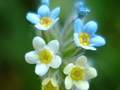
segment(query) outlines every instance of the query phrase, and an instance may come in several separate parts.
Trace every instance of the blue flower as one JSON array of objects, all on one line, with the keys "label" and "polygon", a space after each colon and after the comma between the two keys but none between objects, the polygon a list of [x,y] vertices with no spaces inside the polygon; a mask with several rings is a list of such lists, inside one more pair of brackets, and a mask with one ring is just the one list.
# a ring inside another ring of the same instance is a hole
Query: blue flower
[{"label": "blue flower", "polygon": [[92,46],[101,46],[105,44],[105,42],[104,38],[100,37],[102,36],[96,35],[95,34],[96,30],[97,32],[97,25],[94,21],[90,21],[86,24],[85,25],[84,27],[83,24],[81,20],[79,19],[77,19],[74,24],[74,41],[77,47],[78,46],[79,46],[85,49],[92,50],[96,50],[96,48]]},{"label": "blue flower", "polygon": [[49,0],[41,0],[42,5],[46,5],[49,6]]},{"label": "blue flower", "polygon": [[91,11],[83,6],[85,5],[81,2],[79,2],[76,4],[76,8],[79,14],[79,16],[84,16],[89,12]]},{"label": "blue flower", "polygon": [[29,21],[34,24],[37,29],[40,30],[47,30],[53,26],[53,25],[60,19],[56,17],[58,16],[60,11],[60,7],[55,8],[54,10],[50,12],[49,8],[47,7],[49,6],[43,5],[39,7],[37,13],[37,14],[29,12],[30,13],[27,13],[26,17],[28,21]]}]

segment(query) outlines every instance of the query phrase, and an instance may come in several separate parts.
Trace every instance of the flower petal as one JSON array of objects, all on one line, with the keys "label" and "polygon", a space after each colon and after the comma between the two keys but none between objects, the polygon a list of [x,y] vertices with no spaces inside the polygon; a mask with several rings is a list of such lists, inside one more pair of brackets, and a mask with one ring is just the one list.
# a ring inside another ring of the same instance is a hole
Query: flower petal
[{"label": "flower petal", "polygon": [[97,76],[97,72],[96,69],[95,69],[91,67],[90,67],[86,69],[85,68],[84,75],[85,73],[84,79],[87,80],[93,78]]},{"label": "flower petal", "polygon": [[106,43],[104,38],[100,36],[96,35],[95,35],[91,38],[90,45],[91,46],[102,46],[106,44],[104,43]]},{"label": "flower petal", "polygon": [[75,63],[75,64],[79,66],[86,67],[87,62],[87,58],[83,55],[79,57],[78,58]]},{"label": "flower petal", "polygon": [[37,24],[40,20],[38,16],[39,15],[37,15],[33,13],[27,13],[26,18],[27,20],[34,24]]},{"label": "flower petal", "polygon": [[41,37],[37,36],[35,38],[34,36],[33,43],[33,47],[36,49],[34,50],[39,50],[43,49],[46,44],[45,42]]},{"label": "flower petal", "polygon": [[96,50],[96,48],[91,46],[85,46],[81,45],[81,47],[87,50]]},{"label": "flower petal", "polygon": [[71,89],[72,85],[73,87],[73,82],[70,76],[67,76],[65,79],[65,88],[67,89]]},{"label": "flower petal", "polygon": [[48,7],[49,6],[43,5],[39,7],[38,10],[38,15],[42,18],[44,16],[49,16],[50,15],[50,11]]},{"label": "flower petal", "polygon": [[78,33],[74,33],[74,41],[76,45],[77,46],[81,46],[78,38]]},{"label": "flower petal", "polygon": [[55,8],[55,9],[51,11],[51,13],[50,17],[53,19],[57,18],[58,14],[59,16],[60,11],[60,7],[59,7]]},{"label": "flower petal", "polygon": [[93,21],[89,21],[89,22],[85,24],[84,28],[84,32],[85,31],[90,34],[91,37],[96,31],[97,29],[97,23],[96,23]]},{"label": "flower petal", "polygon": [[76,19],[74,23],[74,32],[76,33],[80,33],[81,32],[83,28],[83,24],[81,20],[80,19]]},{"label": "flower petal", "polygon": [[39,23],[38,23],[34,26],[39,30],[48,30],[48,27],[46,27],[42,25]]},{"label": "flower petal", "polygon": [[47,46],[51,52],[53,52],[55,54],[58,52],[59,48],[59,44],[58,40],[54,40],[50,41],[47,45]]},{"label": "flower petal", "polygon": [[61,65],[62,61],[60,57],[56,55],[57,56],[53,57],[52,61],[50,62],[50,66],[53,68],[57,68]]},{"label": "flower petal", "polygon": [[40,76],[42,76],[46,74],[49,68],[49,66],[45,64],[41,63],[42,64],[38,63],[35,68],[35,73]]},{"label": "flower petal", "polygon": [[27,63],[34,64],[38,62],[39,61],[39,57],[37,53],[38,52],[32,51],[29,52],[25,54],[25,59]]},{"label": "flower petal", "polygon": [[47,85],[48,83],[51,79],[52,78],[47,77],[49,78],[45,78],[42,82],[42,85]]},{"label": "flower petal", "polygon": [[88,90],[89,88],[89,83],[87,81],[79,80],[80,81],[76,81],[75,84],[78,89],[83,90]]},{"label": "flower petal", "polygon": [[68,64],[63,70],[64,74],[69,74],[72,69],[75,65],[72,63]]},{"label": "flower petal", "polygon": [[55,78],[51,78],[51,82],[54,87],[57,87],[58,85],[58,84]]},{"label": "flower petal", "polygon": [[51,28],[59,19],[60,18],[56,18],[56,19],[52,21],[52,23],[46,28]]}]

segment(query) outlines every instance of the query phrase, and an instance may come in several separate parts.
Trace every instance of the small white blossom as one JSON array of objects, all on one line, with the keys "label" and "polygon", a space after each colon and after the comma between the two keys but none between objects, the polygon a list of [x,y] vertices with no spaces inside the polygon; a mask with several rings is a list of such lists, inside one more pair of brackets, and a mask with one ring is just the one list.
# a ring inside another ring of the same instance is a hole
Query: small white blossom
[{"label": "small white blossom", "polygon": [[39,38],[38,36],[34,38],[33,41],[33,46],[35,50],[36,51],[31,51],[25,54],[25,59],[28,63],[32,64],[36,64],[35,71],[36,74],[40,76],[42,76],[46,74],[49,69],[49,67],[56,68],[57,68],[61,65],[62,61],[60,57],[58,55],[54,55],[58,52],[59,46],[59,42],[57,40],[53,40],[51,41],[46,45],[45,41],[40,37]]},{"label": "small white blossom", "polygon": [[88,67],[86,66],[87,62],[87,58],[84,56],[79,57],[76,61],[75,65],[72,63],[68,64],[64,69],[63,71],[65,75],[66,73],[67,77],[65,79],[65,88],[67,89],[71,89],[74,84],[78,89],[83,90],[88,90],[89,86],[89,84],[87,80],[93,78],[97,76],[97,73],[95,69],[91,67]]}]

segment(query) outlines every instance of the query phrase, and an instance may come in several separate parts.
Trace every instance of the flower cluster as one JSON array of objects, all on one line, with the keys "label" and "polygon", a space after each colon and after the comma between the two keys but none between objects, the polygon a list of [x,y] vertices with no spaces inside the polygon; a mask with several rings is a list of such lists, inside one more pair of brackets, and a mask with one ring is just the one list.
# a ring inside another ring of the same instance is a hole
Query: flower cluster
[{"label": "flower cluster", "polygon": [[75,5],[77,13],[76,13],[78,17],[73,19],[74,16],[70,17],[68,21],[65,22],[65,24],[61,30],[61,27],[60,29],[58,23],[56,26],[57,21],[59,20],[58,16],[60,11],[60,7],[55,8],[55,9],[50,12],[49,4],[50,6],[49,0],[41,0],[41,4],[37,11],[37,13],[38,14],[29,12],[26,16],[26,19],[33,24],[36,29],[36,30],[38,34],[39,35],[34,37],[32,43],[35,50],[29,52],[25,54],[25,59],[27,63],[32,64],[36,64],[35,68],[35,72],[42,80],[42,90],[88,90],[89,88],[89,84],[88,80],[96,77],[97,76],[97,72],[95,68],[87,66],[88,62],[87,57],[83,55],[83,51],[88,50],[96,50],[95,46],[102,46],[106,43],[105,42],[104,38],[99,35],[96,35],[95,32],[96,32],[98,27],[96,22],[92,21],[90,21],[84,25],[83,26],[82,20],[87,14],[87,13],[91,11],[86,8],[85,8],[83,3],[79,2]]}]

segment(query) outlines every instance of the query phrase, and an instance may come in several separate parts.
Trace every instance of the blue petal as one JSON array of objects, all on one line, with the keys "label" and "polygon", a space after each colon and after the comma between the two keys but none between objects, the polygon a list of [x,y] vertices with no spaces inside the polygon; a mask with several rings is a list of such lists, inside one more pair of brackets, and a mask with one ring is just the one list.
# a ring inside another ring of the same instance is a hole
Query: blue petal
[{"label": "blue petal", "polygon": [[76,19],[74,23],[74,29],[75,33],[80,33],[81,32],[83,28],[83,24],[81,20],[80,19]]},{"label": "blue petal", "polygon": [[87,23],[84,27],[84,31],[88,33],[90,33],[88,34],[92,36],[96,31],[97,29],[97,23],[93,22],[95,21],[91,21]]},{"label": "blue petal", "polygon": [[39,15],[37,15],[33,13],[29,13],[26,15],[26,19],[32,23],[35,24],[37,24],[40,20],[38,16]]},{"label": "blue petal", "polygon": [[57,18],[57,16],[58,16],[60,11],[60,7],[59,7],[55,8],[55,9],[51,11],[51,13],[50,17],[53,19]]},{"label": "blue petal", "polygon": [[106,44],[104,43],[106,43],[104,38],[100,36],[96,35],[95,35],[91,38],[90,45],[91,46],[102,46]]},{"label": "blue petal", "polygon": [[50,11],[48,7],[49,6],[43,5],[39,7],[38,10],[38,15],[42,17],[45,16],[49,16],[50,15]]}]

